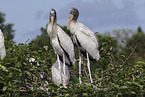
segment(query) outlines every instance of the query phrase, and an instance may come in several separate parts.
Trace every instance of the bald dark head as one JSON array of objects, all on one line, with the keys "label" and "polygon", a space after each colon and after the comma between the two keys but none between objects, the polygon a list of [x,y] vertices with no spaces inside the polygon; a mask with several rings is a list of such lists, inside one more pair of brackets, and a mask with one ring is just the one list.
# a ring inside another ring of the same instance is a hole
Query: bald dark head
[{"label": "bald dark head", "polygon": [[75,20],[73,21],[77,21],[79,15],[79,11],[75,8],[71,8],[69,15],[70,14],[73,16],[72,21]]},{"label": "bald dark head", "polygon": [[53,20],[55,24],[57,19],[56,12],[54,9],[51,9],[50,14],[50,19],[49,19],[51,23],[52,21],[51,17],[53,17],[55,19]]}]

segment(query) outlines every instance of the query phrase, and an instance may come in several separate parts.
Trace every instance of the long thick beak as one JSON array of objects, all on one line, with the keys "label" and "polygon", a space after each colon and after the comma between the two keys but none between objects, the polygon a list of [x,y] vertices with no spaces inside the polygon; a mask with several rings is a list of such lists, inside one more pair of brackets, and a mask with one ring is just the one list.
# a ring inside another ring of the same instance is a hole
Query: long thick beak
[{"label": "long thick beak", "polygon": [[67,26],[67,30],[69,30],[69,27],[72,20],[73,19],[73,15],[69,14],[68,25]]},{"label": "long thick beak", "polygon": [[53,27],[54,21],[54,17],[52,15],[51,19],[52,27],[52,35],[53,33]]}]

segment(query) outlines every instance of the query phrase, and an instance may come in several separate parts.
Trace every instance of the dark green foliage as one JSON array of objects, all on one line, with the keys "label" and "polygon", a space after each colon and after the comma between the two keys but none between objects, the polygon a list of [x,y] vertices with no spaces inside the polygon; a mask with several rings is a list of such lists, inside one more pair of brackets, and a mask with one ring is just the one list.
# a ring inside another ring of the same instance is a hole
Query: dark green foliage
[{"label": "dark green foliage", "polygon": [[136,58],[141,59],[139,60],[145,59],[145,43],[144,45],[145,40],[145,36],[144,31],[143,33],[141,27],[138,27],[137,33],[133,35],[131,36],[133,37],[128,38],[126,42],[127,45],[123,48],[123,50],[126,55],[129,55],[129,51],[130,53],[135,46],[136,46],[134,53],[134,58],[136,55]]},{"label": "dark green foliage", "polygon": [[[74,68],[72,67],[69,68],[70,74],[70,84],[65,88],[61,88],[53,84],[51,80],[51,66],[55,63],[56,59],[56,55],[55,55],[51,45],[50,46],[50,41],[45,28],[41,28],[42,33],[34,40],[28,44],[19,43],[18,45],[14,45],[10,40],[5,42],[7,54],[3,60],[0,60],[0,86],[1,84],[0,92],[1,92],[0,96],[4,97],[11,96],[26,97],[24,96],[36,97],[47,96],[54,97],[52,96],[79,97],[112,97],[116,96],[123,97],[133,97],[137,96],[141,97],[145,96],[145,60],[138,60],[135,56],[133,65],[131,59],[134,55],[134,50],[136,53],[138,49],[134,49],[134,45],[137,48],[137,46],[133,44],[129,44],[132,46],[123,45],[125,46],[120,46],[118,39],[114,38],[109,35],[104,35],[95,33],[99,40],[99,46],[100,58],[97,62],[91,59],[91,68],[92,76],[94,83],[90,83],[90,81],[88,73],[86,57],[83,57],[82,74],[80,75],[83,83],[81,85],[79,84],[78,63],[78,51],[75,46],[75,50],[76,64]],[[125,42],[131,43],[130,41],[136,40],[137,42],[138,37],[143,36],[143,32],[142,35],[134,35],[131,37],[125,38]],[[66,28],[66,26],[61,28],[70,35],[70,32]],[[36,62],[29,62],[29,58],[35,58]],[[41,65],[37,66],[37,61]],[[125,29],[124,32],[128,32]],[[142,31],[141,29],[137,31]],[[128,51],[125,53],[126,49]],[[139,48],[142,49],[142,46]],[[124,48],[124,50],[121,49]]]},{"label": "dark green foliage", "polygon": [[137,33],[143,33],[142,28],[139,26],[137,30]]},{"label": "dark green foliage", "polygon": [[[35,90],[34,96],[40,93],[42,93],[42,91],[37,91],[37,89],[41,86],[43,89],[45,81],[47,81],[49,84],[51,81],[51,76],[50,69],[55,60],[55,56],[51,55],[52,54],[51,52],[53,51],[49,50],[49,51],[43,48],[43,49],[37,51],[32,51],[29,49],[30,45],[20,43],[17,45],[13,45],[7,49],[7,55],[3,60],[0,60],[0,82],[4,84],[4,86],[1,91],[3,90],[5,96],[11,95],[15,96],[17,95],[21,95],[25,92],[27,93],[25,94],[32,93],[31,87],[32,88]],[[30,58],[35,58],[35,59],[37,62],[32,62],[29,61]],[[37,66],[37,63],[38,62],[41,66]],[[42,75],[43,75],[43,77],[39,76]],[[10,45],[12,44],[8,43],[6,44],[10,44]],[[45,93],[44,90],[43,92]],[[22,91],[23,90],[25,91]]]},{"label": "dark green foliage", "polygon": [[[84,72],[88,72],[86,65],[87,61],[86,63],[85,57],[83,61],[84,65],[82,67],[82,73],[81,77],[83,82],[80,86],[78,76],[78,60],[76,63],[76,68],[69,68],[70,73],[71,77],[70,82],[67,89],[63,88],[60,88],[52,83],[51,80],[51,67],[53,63],[55,63],[56,59],[56,55],[54,53],[52,48],[47,49],[43,47],[39,48],[36,52],[36,50],[32,51],[33,50],[29,49],[35,45],[32,43],[28,45],[26,44],[22,44],[14,45],[9,41],[5,43],[10,46],[7,50],[7,56],[3,59],[5,60],[0,60],[0,82],[4,85],[1,91],[5,92],[0,95],[3,96],[31,96],[63,96],[70,97],[75,96],[79,97],[81,96],[85,97],[92,96],[96,96],[101,97],[108,96],[112,97],[113,96],[123,96],[121,97],[128,96],[141,96],[145,95],[145,82],[144,84],[145,76],[145,62],[141,61],[136,62],[135,65],[133,65],[125,64],[125,61],[119,63],[118,65],[115,59],[113,59],[112,55],[115,55],[117,51],[115,49],[117,46],[117,41],[113,38],[108,36],[104,36],[99,34],[97,36],[99,39],[100,44],[99,42],[100,47],[99,48],[101,57],[99,61],[98,62],[92,61],[91,62],[92,71],[92,75],[94,82],[93,84],[90,83],[89,76]],[[31,63],[27,60],[32,57],[34,58],[39,62],[40,66],[39,65],[38,67],[36,62],[31,62]],[[32,88],[32,86],[34,90],[31,90],[30,87]],[[44,88],[49,88],[48,91]],[[92,66],[96,64],[95,68]],[[40,75],[41,73],[43,76],[42,78]],[[48,84],[45,84],[47,80]],[[43,89],[38,89],[41,87]]]},{"label": "dark green foliage", "polygon": [[114,39],[114,38],[107,35],[107,36],[99,34],[98,36],[97,34],[97,36],[99,40],[99,46],[100,58],[99,63],[101,67],[99,67],[105,70],[107,67],[108,69],[107,65],[108,67],[108,62],[109,64],[112,60],[111,57],[112,59],[111,55],[116,53],[117,51],[117,47],[118,43],[117,45],[117,40]]},{"label": "dark green foliage", "polygon": [[41,28],[41,35],[40,36],[38,35],[36,39],[32,40],[29,44],[32,44],[30,47],[31,50],[35,50],[36,51],[43,48],[43,47],[47,47],[47,49],[52,49],[52,45],[51,47],[49,37],[46,30],[47,29]]}]

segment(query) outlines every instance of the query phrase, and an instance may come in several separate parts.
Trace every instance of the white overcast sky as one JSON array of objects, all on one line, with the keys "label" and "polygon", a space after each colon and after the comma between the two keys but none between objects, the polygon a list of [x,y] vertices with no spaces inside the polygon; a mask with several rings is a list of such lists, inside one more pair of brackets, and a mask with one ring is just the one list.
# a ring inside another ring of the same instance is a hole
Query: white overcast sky
[{"label": "white overcast sky", "polygon": [[29,39],[31,40],[35,38],[36,38],[36,36],[41,34],[40,29],[42,27],[46,28],[46,25],[49,21],[49,12],[53,7],[57,12],[57,23],[62,26],[67,25],[68,17],[69,12],[70,8],[74,7],[78,9],[80,13],[78,20],[80,22],[84,24],[90,28],[93,32],[100,32],[98,33],[110,32],[115,29],[124,29],[122,28],[136,30],[138,26],[141,26],[144,31],[145,29],[145,0],[0,0],[0,12],[5,13],[6,15],[5,20],[6,18],[6,23],[10,23],[14,24],[13,29],[17,31],[15,31],[15,36],[14,41],[16,41],[16,43],[25,42]]}]

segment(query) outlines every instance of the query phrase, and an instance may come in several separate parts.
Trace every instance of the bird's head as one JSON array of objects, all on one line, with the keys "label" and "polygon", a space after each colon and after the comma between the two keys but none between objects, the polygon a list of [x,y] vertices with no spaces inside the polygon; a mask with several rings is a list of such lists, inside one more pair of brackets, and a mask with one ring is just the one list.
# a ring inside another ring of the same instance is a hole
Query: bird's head
[{"label": "bird's head", "polygon": [[56,22],[57,18],[56,17],[56,11],[53,9],[51,9],[50,14],[50,19],[49,20],[51,21],[48,21],[52,23],[52,34],[53,32],[53,26]]},{"label": "bird's head", "polygon": [[71,8],[69,15],[68,23],[67,28],[68,30],[69,28],[69,24],[70,26],[71,21],[77,21],[77,19],[79,15],[79,11],[75,8]]}]

